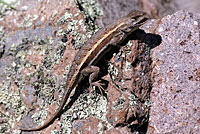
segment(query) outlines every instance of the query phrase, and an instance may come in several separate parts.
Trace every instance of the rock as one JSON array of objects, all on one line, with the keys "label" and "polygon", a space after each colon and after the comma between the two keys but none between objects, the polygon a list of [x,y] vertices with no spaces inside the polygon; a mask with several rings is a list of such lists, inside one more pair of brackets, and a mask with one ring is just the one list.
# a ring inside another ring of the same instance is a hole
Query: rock
[{"label": "rock", "polygon": [[180,11],[172,15],[169,15],[161,19],[161,21],[157,29],[156,35],[158,33],[162,38],[162,43],[152,51],[153,69],[152,75],[153,81],[153,85],[151,93],[151,107],[149,123],[148,130],[147,134],[174,133],[172,134],[189,133],[200,133],[200,70],[200,52],[199,31],[200,17],[199,15],[195,15],[186,11]]}]

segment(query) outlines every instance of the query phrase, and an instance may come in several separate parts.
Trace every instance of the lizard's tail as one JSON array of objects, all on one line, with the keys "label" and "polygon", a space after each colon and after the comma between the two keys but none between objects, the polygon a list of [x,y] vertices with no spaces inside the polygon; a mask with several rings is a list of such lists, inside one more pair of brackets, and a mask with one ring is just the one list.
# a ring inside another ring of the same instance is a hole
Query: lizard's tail
[{"label": "lizard's tail", "polygon": [[27,128],[29,129],[24,128],[20,128],[21,131],[39,131],[47,127],[52,123],[53,123],[55,119],[59,116],[60,116],[62,110],[67,100],[67,99],[69,96],[71,92],[72,88],[71,88],[65,93],[64,94],[62,100],[62,102],[61,102],[59,107],[51,118],[43,124],[43,125],[36,128],[29,128],[31,129]]}]

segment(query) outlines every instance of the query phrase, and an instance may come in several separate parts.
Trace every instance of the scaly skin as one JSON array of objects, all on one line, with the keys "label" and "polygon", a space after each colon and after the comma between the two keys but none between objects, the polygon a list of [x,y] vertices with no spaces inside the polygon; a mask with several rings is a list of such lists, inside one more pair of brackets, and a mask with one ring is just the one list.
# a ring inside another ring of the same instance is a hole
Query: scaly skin
[{"label": "scaly skin", "polygon": [[147,21],[149,17],[146,13],[139,11],[134,11],[119,19],[105,28],[96,33],[80,50],[76,56],[73,62],[68,75],[66,83],[65,90],[61,103],[58,109],[57,110],[48,121],[46,121],[43,125],[36,128],[29,128],[27,129],[21,128],[22,131],[38,131],[43,129],[47,127],[60,115],[63,108],[72,90],[72,89],[76,88],[79,83],[84,77],[85,76],[90,74],[89,81],[90,85],[96,77],[98,73],[99,69],[95,66],[98,62],[104,55],[106,53],[109,51],[109,45],[113,45],[114,46],[118,45],[130,34],[134,31],[136,30]]}]

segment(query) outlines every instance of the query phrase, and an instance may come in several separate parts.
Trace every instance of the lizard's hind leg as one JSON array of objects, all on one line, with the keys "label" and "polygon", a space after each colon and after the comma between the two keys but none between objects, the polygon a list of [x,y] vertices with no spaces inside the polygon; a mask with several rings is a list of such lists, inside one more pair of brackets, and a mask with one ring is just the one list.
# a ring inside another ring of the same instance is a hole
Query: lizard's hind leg
[{"label": "lizard's hind leg", "polygon": [[94,86],[98,87],[100,91],[102,96],[103,96],[103,94],[102,90],[104,91],[106,90],[102,87],[104,84],[99,82],[102,80],[95,81],[97,78],[100,71],[99,67],[95,66],[88,66],[82,70],[81,73],[81,74],[85,76],[89,76],[89,82],[90,86],[89,89],[91,93],[92,89],[92,86]]}]

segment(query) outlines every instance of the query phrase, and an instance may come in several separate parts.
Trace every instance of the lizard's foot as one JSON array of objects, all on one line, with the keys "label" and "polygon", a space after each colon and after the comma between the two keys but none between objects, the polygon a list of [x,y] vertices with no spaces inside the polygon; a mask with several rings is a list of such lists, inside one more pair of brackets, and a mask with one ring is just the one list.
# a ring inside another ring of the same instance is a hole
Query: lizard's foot
[{"label": "lizard's foot", "polygon": [[99,82],[102,80],[97,80],[99,81],[92,82],[90,85],[89,90],[90,92],[93,91],[92,87],[94,86],[99,88],[100,91],[102,96],[103,96],[103,92],[102,91],[106,92],[105,91],[105,90],[102,86],[106,85],[102,83]]}]

